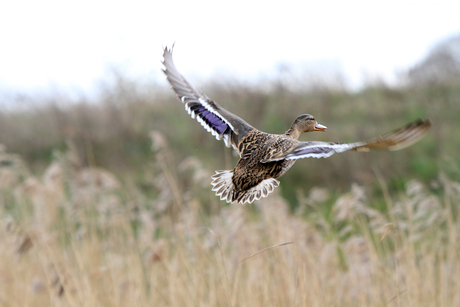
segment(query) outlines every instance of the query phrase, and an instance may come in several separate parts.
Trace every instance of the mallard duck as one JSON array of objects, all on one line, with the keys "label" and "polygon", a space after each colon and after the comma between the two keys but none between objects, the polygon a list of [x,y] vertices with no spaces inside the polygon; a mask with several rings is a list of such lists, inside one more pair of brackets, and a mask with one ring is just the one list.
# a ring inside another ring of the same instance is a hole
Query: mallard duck
[{"label": "mallard duck", "polygon": [[239,154],[240,158],[233,170],[219,170],[212,177],[212,189],[220,199],[233,203],[251,203],[269,195],[279,184],[278,178],[291,168],[298,158],[326,158],[336,153],[352,150],[357,151],[382,150],[398,150],[411,145],[421,139],[427,132],[432,124],[430,119],[425,120],[421,119],[395,131],[370,140],[352,143],[333,143],[314,141],[301,142],[297,140],[302,133],[314,131],[326,131],[327,127],[322,125],[310,114],[302,114],[295,119],[285,134],[270,134],[258,130],[239,117],[228,111],[202,93],[193,88],[190,84],[177,70],[172,59],[172,50],[165,47],[163,57],[164,73],[181,102],[185,104],[185,110],[207,130],[219,140],[223,139],[227,147],[232,147]]}]

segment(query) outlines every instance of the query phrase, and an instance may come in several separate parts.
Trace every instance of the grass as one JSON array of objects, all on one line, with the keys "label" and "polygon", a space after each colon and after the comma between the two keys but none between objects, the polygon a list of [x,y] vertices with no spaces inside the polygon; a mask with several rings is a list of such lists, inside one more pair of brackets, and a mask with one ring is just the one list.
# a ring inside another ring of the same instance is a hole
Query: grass
[{"label": "grass", "polygon": [[[261,130],[274,133],[284,133],[295,118],[302,113],[311,113],[323,124],[328,126],[328,133],[312,133],[301,136],[301,140],[314,140],[352,142],[369,138],[388,132],[420,117],[430,117],[434,123],[431,133],[416,145],[396,154],[378,153],[343,154],[328,160],[302,160],[283,179],[296,188],[300,187],[299,182],[316,182],[312,185],[334,186],[344,190],[350,188],[350,181],[365,184],[374,176],[373,168],[377,167],[386,178],[402,177],[406,180],[414,176],[428,182],[434,179],[441,172],[449,172],[452,167],[446,166],[446,160],[457,156],[457,150],[460,146],[460,139],[455,132],[460,128],[456,115],[460,112],[459,85],[415,87],[399,89],[371,88],[355,93],[337,91],[295,92],[273,85],[270,91],[238,84],[233,86],[207,85],[203,89],[207,94],[229,110],[240,116]],[[20,154],[36,174],[42,172],[51,161],[53,150],[65,148],[69,139],[74,142],[85,165],[94,164],[111,170],[120,176],[130,172],[135,177],[144,170],[144,166],[152,157],[149,147],[149,131],[156,130],[164,134],[172,149],[172,153],[180,160],[192,155],[204,161],[209,169],[231,167],[237,162],[230,149],[225,149],[221,142],[213,141],[212,137],[185,113],[181,104],[169,89],[160,88],[153,83],[145,87],[154,89],[148,91],[138,84],[139,89],[130,81],[119,78],[117,84],[102,91],[100,96],[90,101],[84,98],[74,101],[64,98],[57,100],[52,97],[41,100],[32,97],[28,98],[34,107],[0,113],[0,142],[12,152]],[[456,180],[460,180],[454,173],[450,175]]]},{"label": "grass", "polygon": [[0,113],[0,290],[0,306],[460,306],[460,216],[459,136],[460,88],[457,83],[407,87],[399,89],[371,87],[357,93],[326,89],[304,91],[285,88],[282,82],[263,85],[261,90],[243,84],[209,85],[203,89],[212,98],[256,127],[268,132],[283,133],[299,113],[312,113],[329,132],[304,135],[301,140],[356,141],[387,132],[419,117],[430,117],[434,123],[433,129],[422,141],[402,151],[387,153],[345,153],[328,159],[299,161],[281,180],[281,185],[270,197],[246,206],[223,204],[210,190],[210,178],[215,169],[231,169],[238,158],[190,119],[170,90],[151,84],[143,86],[117,75],[116,84],[103,89],[98,99],[71,101],[61,96],[42,100],[22,94],[16,102],[30,106]]},{"label": "grass", "polygon": [[33,175],[17,155],[2,152],[0,174],[0,306],[456,306],[460,304],[460,237],[459,208],[460,184],[442,174],[429,186],[418,180],[410,180],[399,193],[390,193],[382,174],[376,173],[384,199],[378,208],[371,205],[375,201],[364,186],[355,184],[348,190],[339,192],[320,187],[299,191],[299,205],[294,212],[278,190],[272,196],[249,206],[223,205],[211,192],[206,180],[211,174],[199,159],[189,157],[181,162],[175,158],[167,138],[158,131],[152,133],[152,162],[145,166],[151,176],[143,179],[154,191],[154,195],[144,192],[132,177],[119,178],[105,169],[85,166],[77,149],[70,142],[66,151],[55,152],[54,157],[41,176]]}]

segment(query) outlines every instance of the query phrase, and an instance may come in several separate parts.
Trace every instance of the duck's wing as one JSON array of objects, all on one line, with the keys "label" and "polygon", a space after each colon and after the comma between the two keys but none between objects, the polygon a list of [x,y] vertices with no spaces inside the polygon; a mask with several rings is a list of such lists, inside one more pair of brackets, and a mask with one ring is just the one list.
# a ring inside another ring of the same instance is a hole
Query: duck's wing
[{"label": "duck's wing", "polygon": [[432,124],[431,119],[421,119],[385,135],[366,141],[351,143],[339,143],[317,142],[300,142],[296,145],[275,156],[270,160],[265,160],[262,162],[270,162],[284,159],[288,160],[292,160],[304,158],[325,158],[329,157],[335,153],[351,150],[358,151],[365,151],[376,150],[391,151],[403,149],[419,141],[428,131]]},{"label": "duck's wing", "polygon": [[223,139],[227,147],[232,146],[237,151],[239,140],[249,132],[256,129],[242,119],[228,111],[202,93],[193,88],[187,80],[179,73],[174,64],[172,57],[172,49],[164,48],[163,59],[164,71],[170,84],[180,100],[185,104],[185,108],[192,118],[196,118],[206,130],[216,137],[218,140]]}]

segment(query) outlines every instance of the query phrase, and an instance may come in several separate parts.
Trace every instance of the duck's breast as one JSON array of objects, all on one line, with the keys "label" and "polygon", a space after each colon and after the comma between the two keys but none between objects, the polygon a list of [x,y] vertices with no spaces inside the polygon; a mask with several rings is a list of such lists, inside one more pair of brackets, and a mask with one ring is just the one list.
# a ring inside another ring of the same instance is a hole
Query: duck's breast
[{"label": "duck's breast", "polygon": [[236,188],[242,190],[247,190],[255,186],[264,180],[270,178],[277,178],[283,175],[295,162],[295,160],[282,160],[263,163],[262,161],[273,152],[273,149],[281,149],[282,141],[277,135],[272,135],[264,133],[259,133],[254,135],[250,135],[242,141],[239,147],[241,150],[241,158],[238,162],[234,170],[233,182]]}]

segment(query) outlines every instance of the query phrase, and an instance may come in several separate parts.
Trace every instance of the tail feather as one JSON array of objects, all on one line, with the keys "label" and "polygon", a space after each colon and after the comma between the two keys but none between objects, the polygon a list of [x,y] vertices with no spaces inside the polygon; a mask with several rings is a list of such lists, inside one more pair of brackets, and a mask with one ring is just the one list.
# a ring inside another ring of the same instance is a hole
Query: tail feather
[{"label": "tail feather", "polygon": [[220,200],[225,200],[229,203],[234,203],[234,202],[242,204],[249,203],[267,196],[274,191],[275,187],[279,186],[279,181],[273,178],[266,179],[261,182],[256,186],[250,189],[245,191],[237,190],[234,186],[232,180],[233,175],[233,171],[225,170],[224,171],[220,170],[221,171],[216,171],[216,174],[212,176],[213,181],[211,183],[213,186],[212,191],[215,191],[217,196],[220,196]]}]

